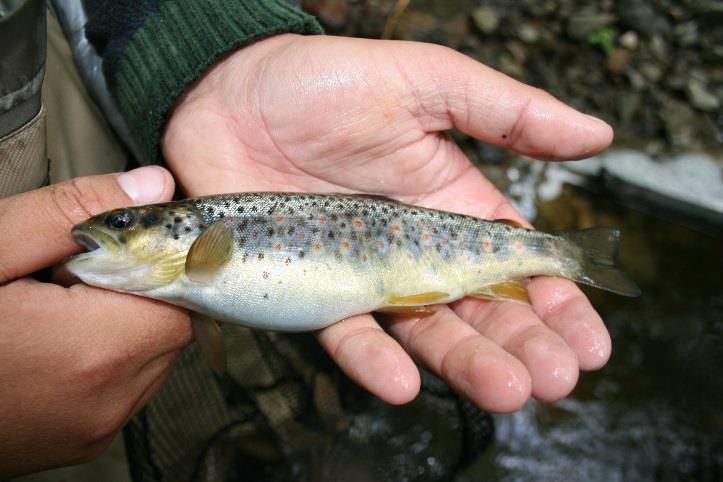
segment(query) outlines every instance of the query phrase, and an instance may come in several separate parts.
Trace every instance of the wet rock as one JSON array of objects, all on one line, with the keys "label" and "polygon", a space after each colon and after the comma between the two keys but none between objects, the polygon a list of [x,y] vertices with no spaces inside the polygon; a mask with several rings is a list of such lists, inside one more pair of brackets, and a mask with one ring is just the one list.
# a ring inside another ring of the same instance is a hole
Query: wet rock
[{"label": "wet rock", "polygon": [[670,98],[664,104],[660,114],[662,118],[668,138],[671,144],[675,146],[691,146],[695,144],[696,132],[696,116],[692,109],[684,103]]},{"label": "wet rock", "polygon": [[639,39],[638,34],[634,31],[630,30],[622,34],[619,39],[619,42],[621,46],[629,50],[634,50],[638,47]]},{"label": "wet rock", "polygon": [[629,29],[633,29],[642,33],[649,37],[662,34],[665,35],[670,31],[670,25],[662,11],[657,10],[653,3],[647,0],[620,0],[615,3],[615,10],[621,25]]},{"label": "wet rock", "polygon": [[609,54],[606,59],[606,69],[614,75],[622,75],[627,71],[630,61],[630,56],[627,50],[620,48],[614,48]]},{"label": "wet rock", "polygon": [[519,39],[528,44],[536,44],[540,37],[540,33],[538,27],[530,23],[524,23],[518,27],[517,31],[517,35]]},{"label": "wet rock", "polygon": [[667,45],[665,41],[661,35],[653,35],[648,45],[651,53],[659,62],[663,63],[667,63],[669,60],[669,50]]},{"label": "wet rock", "polygon": [[645,63],[640,66],[640,71],[643,77],[652,83],[657,83],[661,79],[662,75],[662,70],[656,64],[652,63]]},{"label": "wet rock", "polygon": [[348,18],[348,12],[349,8],[347,0],[304,0],[302,3],[303,8],[310,13],[314,14],[325,27],[334,30],[340,30],[347,24]]},{"label": "wet rock", "polygon": [[605,13],[599,13],[593,9],[588,8],[580,10],[569,18],[567,24],[567,32],[573,39],[580,40],[584,40],[592,33],[611,24],[616,19],[613,15]]},{"label": "wet rock", "polygon": [[623,91],[618,98],[618,108],[622,126],[624,126],[630,123],[640,109],[642,98],[639,93],[632,91]]},{"label": "wet rock", "polygon": [[721,103],[719,98],[714,94],[707,90],[703,82],[697,79],[691,78],[686,84],[686,93],[692,105],[699,110],[708,111],[714,111],[718,109]]},{"label": "wet rock", "polygon": [[500,21],[500,17],[496,9],[490,6],[480,6],[482,7],[475,8],[472,13],[472,19],[476,28],[481,32],[488,35],[494,33],[498,28]]},{"label": "wet rock", "polygon": [[629,69],[627,73],[628,79],[631,85],[634,90],[639,91],[645,89],[646,85],[646,81],[642,74],[636,70]]},{"label": "wet rock", "polygon": [[684,47],[690,47],[694,45],[698,42],[698,24],[694,21],[692,21],[675,26],[673,33],[679,44]]}]

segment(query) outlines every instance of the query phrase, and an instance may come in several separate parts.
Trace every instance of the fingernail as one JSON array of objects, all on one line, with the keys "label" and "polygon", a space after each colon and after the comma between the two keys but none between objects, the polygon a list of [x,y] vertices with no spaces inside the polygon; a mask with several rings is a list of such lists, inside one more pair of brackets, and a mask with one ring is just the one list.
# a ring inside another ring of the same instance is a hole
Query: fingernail
[{"label": "fingernail", "polygon": [[161,200],[165,189],[165,175],[162,169],[156,166],[144,166],[118,175],[116,179],[119,185],[126,194],[133,200],[134,204],[146,204],[156,202]]}]

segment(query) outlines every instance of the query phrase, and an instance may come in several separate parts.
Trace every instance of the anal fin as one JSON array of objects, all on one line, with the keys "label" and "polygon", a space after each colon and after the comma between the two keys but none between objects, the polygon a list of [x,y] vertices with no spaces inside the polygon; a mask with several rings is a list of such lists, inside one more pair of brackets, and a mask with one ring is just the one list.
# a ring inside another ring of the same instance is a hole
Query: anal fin
[{"label": "anal fin", "polygon": [[374,311],[385,314],[395,314],[407,316],[426,317],[431,315],[435,313],[435,311],[432,307],[428,306],[387,306]]},{"label": "anal fin", "polygon": [[216,374],[221,375],[225,373],[226,369],[226,353],[221,330],[217,321],[207,316],[197,313],[191,313],[191,322],[195,338],[198,344],[199,352],[204,360]]},{"label": "anal fin", "polygon": [[392,307],[411,307],[432,304],[439,303],[440,301],[448,298],[449,294],[444,292],[432,291],[433,292],[428,292],[411,295],[405,295],[391,294],[387,299],[387,306]]},{"label": "anal fin", "polygon": [[469,294],[470,296],[487,300],[500,301],[512,301],[527,304],[531,304],[527,290],[526,283],[522,280],[513,280],[485,286]]}]

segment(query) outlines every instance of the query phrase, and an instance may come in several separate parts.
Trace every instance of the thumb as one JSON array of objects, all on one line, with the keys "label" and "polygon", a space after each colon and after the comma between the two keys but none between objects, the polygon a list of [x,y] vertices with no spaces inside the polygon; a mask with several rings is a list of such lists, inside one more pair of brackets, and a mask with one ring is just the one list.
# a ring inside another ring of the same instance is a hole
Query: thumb
[{"label": "thumb", "polygon": [[170,200],[174,191],[174,181],[169,171],[157,166],[146,166],[125,173],[83,177],[74,179],[0,200],[0,283],[4,283],[57,263],[80,249],[70,234],[72,226],[102,212],[124,206],[145,204]]}]

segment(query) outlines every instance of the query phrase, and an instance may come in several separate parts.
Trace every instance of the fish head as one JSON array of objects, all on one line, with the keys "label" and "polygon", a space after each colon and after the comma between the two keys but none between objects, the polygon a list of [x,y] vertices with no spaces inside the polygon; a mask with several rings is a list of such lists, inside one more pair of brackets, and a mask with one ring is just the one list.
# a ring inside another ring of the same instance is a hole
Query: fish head
[{"label": "fish head", "polygon": [[183,272],[186,255],[193,242],[203,231],[203,220],[201,215],[190,207],[176,204],[144,206],[118,209],[101,214],[73,227],[71,233],[77,242],[86,248],[87,252],[72,257],[65,264],[66,269],[87,284],[125,292],[142,292],[154,289],[173,282]]}]

